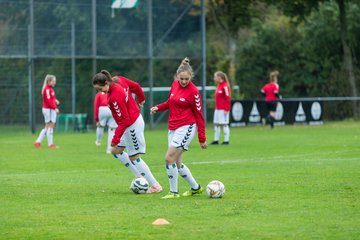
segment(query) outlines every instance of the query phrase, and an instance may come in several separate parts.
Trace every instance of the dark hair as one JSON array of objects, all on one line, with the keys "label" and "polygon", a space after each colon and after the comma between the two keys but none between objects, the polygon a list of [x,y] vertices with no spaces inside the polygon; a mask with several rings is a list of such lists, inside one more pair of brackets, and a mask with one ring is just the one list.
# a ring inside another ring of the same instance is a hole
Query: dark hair
[{"label": "dark hair", "polygon": [[108,83],[112,82],[112,78],[110,73],[106,70],[101,70],[99,73],[95,74],[94,78],[93,76],[93,85],[97,85],[104,86]]}]

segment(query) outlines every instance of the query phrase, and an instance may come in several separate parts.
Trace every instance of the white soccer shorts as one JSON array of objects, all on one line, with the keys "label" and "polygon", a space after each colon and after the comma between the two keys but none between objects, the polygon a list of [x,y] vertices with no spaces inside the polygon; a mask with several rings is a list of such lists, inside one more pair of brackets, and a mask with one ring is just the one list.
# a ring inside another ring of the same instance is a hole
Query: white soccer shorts
[{"label": "white soccer shorts", "polygon": [[215,124],[224,125],[228,125],[229,123],[229,112],[225,113],[225,111],[223,110],[217,110],[217,108],[214,112],[214,116],[213,123]]},{"label": "white soccer shorts", "polygon": [[42,111],[44,118],[45,123],[50,123],[48,122],[56,123],[57,115],[56,111],[54,109],[46,108],[42,108]]},{"label": "white soccer shorts", "polygon": [[194,124],[186,125],[179,128],[175,130],[169,130],[168,135],[168,146],[172,146],[176,148],[182,148],[182,149],[187,151],[189,147],[197,132],[197,126],[194,122]]},{"label": "white soccer shorts", "polygon": [[144,126],[145,126],[143,118],[141,114],[140,114],[136,121],[130,126],[126,129],[122,137],[118,146],[123,147],[125,147],[127,152],[129,156],[133,156],[139,154],[145,154],[146,152],[146,144],[144,134]]},{"label": "white soccer shorts", "polygon": [[101,127],[103,127],[107,126],[111,128],[117,128],[117,125],[113,117],[110,108],[106,106],[100,106],[99,109],[99,122]]}]

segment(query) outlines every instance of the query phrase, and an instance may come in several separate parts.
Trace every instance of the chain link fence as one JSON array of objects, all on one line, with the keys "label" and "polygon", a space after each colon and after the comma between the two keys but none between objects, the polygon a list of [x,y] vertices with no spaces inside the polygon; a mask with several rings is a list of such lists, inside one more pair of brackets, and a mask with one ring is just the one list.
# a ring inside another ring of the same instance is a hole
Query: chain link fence
[{"label": "chain link fence", "polygon": [[[189,57],[198,74],[201,70],[201,21],[199,1],[185,0],[181,1],[155,0],[139,0],[136,8],[126,9],[111,9],[112,0],[79,0],[75,1],[59,0],[1,0],[0,5],[0,124],[27,124],[32,121],[34,125],[43,124],[41,92],[42,85],[46,74],[54,74],[57,78],[57,84],[54,89],[61,103],[59,108],[62,113],[86,113],[92,123],[94,91],[91,82],[92,75],[102,69],[107,69],[114,75],[123,75],[138,82],[145,87],[170,86],[175,72],[181,60],[185,57]],[[200,79],[196,78],[195,82],[200,86]]]}]

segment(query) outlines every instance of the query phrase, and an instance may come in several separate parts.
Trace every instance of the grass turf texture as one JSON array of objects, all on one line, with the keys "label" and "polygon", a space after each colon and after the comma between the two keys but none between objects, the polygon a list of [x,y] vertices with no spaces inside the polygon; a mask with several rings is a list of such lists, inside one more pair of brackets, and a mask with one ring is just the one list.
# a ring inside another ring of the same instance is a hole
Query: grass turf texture
[{"label": "grass turf texture", "polygon": [[[27,129],[1,127],[0,144],[0,239],[358,239],[360,235],[360,122],[327,123],[322,126],[291,126],[277,127],[273,130],[263,127],[232,128],[230,146],[209,146],[208,150],[201,150],[196,139],[183,159],[199,183],[205,187],[209,181],[216,179],[222,181],[227,189],[223,199],[208,199],[205,192],[199,196],[169,200],[159,199],[168,192],[169,187],[163,159],[167,146],[167,132],[164,128],[145,132],[147,143],[147,154],[143,156],[153,173],[164,187],[164,192],[160,194],[137,195],[128,190],[133,174],[112,156],[105,154],[105,145],[98,148],[94,145],[95,133],[55,133],[54,139],[61,149],[34,148],[32,144],[37,136],[31,135]],[[171,225],[155,226],[150,223],[158,218],[165,218]],[[189,187],[180,177],[179,186],[181,193]],[[208,125],[208,142],[212,141],[213,134],[212,125]]]}]

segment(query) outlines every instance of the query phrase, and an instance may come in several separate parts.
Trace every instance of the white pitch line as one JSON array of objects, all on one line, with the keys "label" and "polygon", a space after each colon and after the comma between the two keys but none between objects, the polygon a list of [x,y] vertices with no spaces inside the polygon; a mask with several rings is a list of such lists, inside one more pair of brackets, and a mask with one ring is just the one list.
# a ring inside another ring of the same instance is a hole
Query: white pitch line
[{"label": "white pitch line", "polygon": [[[327,158],[307,159],[310,157],[318,157],[329,154],[327,153],[304,153],[306,154],[288,155],[284,156],[282,155],[270,157],[265,158],[265,157],[242,159],[225,160],[215,161],[192,162],[188,162],[187,164],[192,164],[196,165],[205,164],[216,164],[239,163],[246,163],[250,162],[263,163],[284,162],[284,163],[291,162],[305,162],[328,161],[356,161],[360,160],[360,156],[359,158],[344,158],[340,157],[334,158]],[[340,151],[336,151],[332,154],[338,154],[349,153],[360,152],[360,151],[347,150],[344,150]],[[302,158],[303,159],[298,159],[298,158]]]},{"label": "white pitch line", "polygon": [[187,164],[197,165],[216,164],[230,164],[251,163],[269,163],[267,164],[276,163],[281,163],[302,162],[306,162],[310,163],[336,161],[360,161],[360,158],[328,158],[308,159],[294,159],[292,160],[288,158],[290,157],[285,157],[281,158],[280,156],[275,159],[267,158],[242,159],[227,160],[213,161],[193,162],[188,162]]}]

